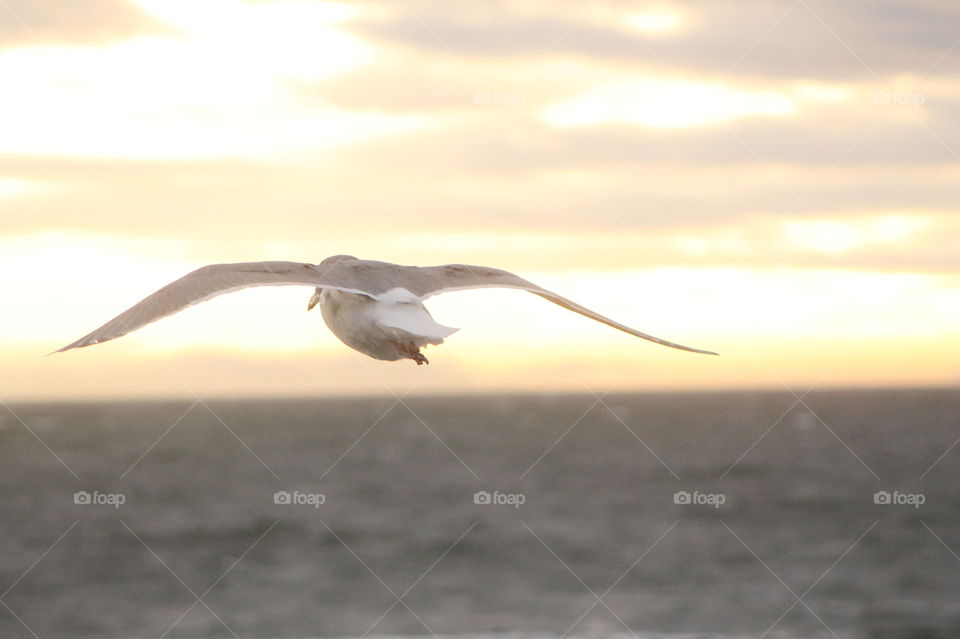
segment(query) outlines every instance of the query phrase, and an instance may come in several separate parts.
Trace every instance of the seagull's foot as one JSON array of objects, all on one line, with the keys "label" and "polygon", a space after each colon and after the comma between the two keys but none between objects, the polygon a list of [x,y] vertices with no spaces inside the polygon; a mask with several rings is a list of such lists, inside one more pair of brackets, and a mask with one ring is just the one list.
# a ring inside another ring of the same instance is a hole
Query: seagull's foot
[{"label": "seagull's foot", "polygon": [[406,357],[415,361],[418,366],[424,364],[429,364],[429,360],[421,353],[418,346],[412,342],[408,342],[406,343],[399,343],[397,346],[400,353]]}]

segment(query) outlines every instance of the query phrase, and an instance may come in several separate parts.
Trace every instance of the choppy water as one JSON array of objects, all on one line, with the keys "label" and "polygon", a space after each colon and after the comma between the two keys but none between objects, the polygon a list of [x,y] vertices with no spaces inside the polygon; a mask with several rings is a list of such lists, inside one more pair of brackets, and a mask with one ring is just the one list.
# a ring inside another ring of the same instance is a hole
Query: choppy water
[{"label": "choppy water", "polygon": [[[209,401],[209,409],[189,402],[12,406],[35,436],[8,413],[0,430],[0,593],[0,637],[252,637],[464,636],[475,639],[710,637],[885,637],[960,637],[960,445],[960,393],[944,390],[812,392],[801,405],[788,393],[651,394],[607,397],[600,404],[591,396],[429,398],[274,401]],[[73,503],[77,491],[89,492],[91,504]],[[891,504],[875,503],[876,491],[889,492]],[[502,503],[474,503],[479,491]],[[274,503],[279,490],[297,503]]]}]

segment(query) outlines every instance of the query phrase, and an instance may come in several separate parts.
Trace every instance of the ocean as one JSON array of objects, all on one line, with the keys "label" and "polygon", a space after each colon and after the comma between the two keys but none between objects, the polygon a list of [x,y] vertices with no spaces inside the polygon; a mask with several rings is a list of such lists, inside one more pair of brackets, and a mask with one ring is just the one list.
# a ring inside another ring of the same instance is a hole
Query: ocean
[{"label": "ocean", "polygon": [[960,393],[952,389],[815,390],[799,398],[785,391],[633,394],[311,399],[15,404],[0,412],[0,638],[287,637],[430,637],[480,639],[747,637],[847,637],[936,638],[960,635]]}]

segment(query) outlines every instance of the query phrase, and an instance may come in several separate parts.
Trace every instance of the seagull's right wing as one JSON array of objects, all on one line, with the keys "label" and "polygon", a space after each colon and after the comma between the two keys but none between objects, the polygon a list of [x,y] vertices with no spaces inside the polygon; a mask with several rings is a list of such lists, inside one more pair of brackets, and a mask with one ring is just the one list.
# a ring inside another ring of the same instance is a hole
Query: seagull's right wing
[{"label": "seagull's right wing", "polygon": [[279,261],[265,261],[204,266],[165,286],[85,336],[55,352],[59,352],[100,343],[120,337],[145,325],[217,296],[248,287],[263,286],[298,285],[321,286],[357,293],[366,292],[340,285],[338,281],[331,281],[331,267],[306,263]]}]

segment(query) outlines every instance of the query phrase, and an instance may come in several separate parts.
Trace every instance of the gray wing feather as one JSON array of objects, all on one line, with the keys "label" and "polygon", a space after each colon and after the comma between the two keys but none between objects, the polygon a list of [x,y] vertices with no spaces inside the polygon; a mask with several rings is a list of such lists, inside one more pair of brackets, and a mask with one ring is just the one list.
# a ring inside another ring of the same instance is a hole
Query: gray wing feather
[{"label": "gray wing feather", "polygon": [[[208,265],[196,270],[165,286],[85,336],[54,352],[59,352],[105,342],[122,336],[155,321],[222,294],[253,286],[307,285],[312,286],[322,285],[343,290],[351,289],[336,285],[335,281],[327,282],[329,275],[337,267],[318,266],[306,263],[276,261]],[[364,293],[363,289],[350,292]]]},{"label": "gray wing feather", "polygon": [[696,353],[715,355],[715,352],[692,348],[661,339],[626,326],[507,271],[487,267],[458,264],[430,267],[400,267],[397,274],[407,282],[401,285],[422,298],[449,291],[493,287],[520,289],[540,296],[564,308],[632,335],[666,346]]}]

